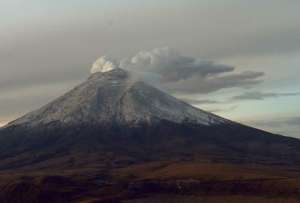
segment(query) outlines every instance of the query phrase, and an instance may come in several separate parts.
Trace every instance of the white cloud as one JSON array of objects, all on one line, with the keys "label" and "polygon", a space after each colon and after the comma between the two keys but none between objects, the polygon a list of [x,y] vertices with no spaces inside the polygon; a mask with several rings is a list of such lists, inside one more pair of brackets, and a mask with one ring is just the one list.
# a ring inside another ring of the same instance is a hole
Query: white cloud
[{"label": "white cloud", "polygon": [[110,71],[116,68],[117,68],[117,66],[115,62],[111,59],[105,56],[103,56],[101,57],[94,62],[90,71],[92,74],[98,72],[105,72]]}]

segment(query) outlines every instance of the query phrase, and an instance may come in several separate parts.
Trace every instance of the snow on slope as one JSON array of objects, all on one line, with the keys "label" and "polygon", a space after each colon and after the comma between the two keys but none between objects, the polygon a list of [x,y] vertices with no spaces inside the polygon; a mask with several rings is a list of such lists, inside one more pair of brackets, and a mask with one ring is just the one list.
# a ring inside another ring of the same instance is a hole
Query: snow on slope
[{"label": "snow on slope", "polygon": [[166,120],[178,123],[186,121],[206,125],[211,125],[231,122],[230,121],[198,109],[167,94],[141,81],[132,80],[129,73],[121,69],[117,68],[107,72],[98,72],[91,75],[89,79],[57,99],[41,108],[26,115],[8,124],[8,126],[23,124],[21,125],[35,126],[49,123],[54,121],[58,121],[64,124],[76,125],[81,123],[100,124],[105,124],[114,122],[121,124],[132,124],[156,122],[162,120]]}]

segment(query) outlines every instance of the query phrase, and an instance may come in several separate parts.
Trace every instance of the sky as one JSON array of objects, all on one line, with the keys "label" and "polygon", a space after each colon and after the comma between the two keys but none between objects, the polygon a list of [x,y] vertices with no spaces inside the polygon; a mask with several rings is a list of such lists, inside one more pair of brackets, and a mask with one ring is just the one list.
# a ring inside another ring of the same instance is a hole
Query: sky
[{"label": "sky", "polygon": [[0,126],[51,101],[87,78],[94,61],[102,56],[106,56],[119,66],[141,73],[147,78],[159,78],[158,86],[173,95],[200,108],[239,122],[276,133],[300,138],[300,23],[300,0],[254,0],[250,1],[230,0],[118,0],[0,0]]}]

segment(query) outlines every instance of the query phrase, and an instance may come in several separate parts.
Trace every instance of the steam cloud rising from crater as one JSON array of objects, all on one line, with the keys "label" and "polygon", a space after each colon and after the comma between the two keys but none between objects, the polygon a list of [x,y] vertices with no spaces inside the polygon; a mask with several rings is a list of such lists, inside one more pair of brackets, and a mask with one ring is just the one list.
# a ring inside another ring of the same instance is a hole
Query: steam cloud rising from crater
[{"label": "steam cloud rising from crater", "polygon": [[118,62],[105,56],[99,58],[94,64],[91,70],[91,73],[108,71],[117,68],[128,70],[144,80],[170,92],[177,93],[208,93],[217,91],[226,88],[249,88],[256,84],[262,82],[263,72],[248,71],[242,72],[237,72],[235,68],[231,66],[222,64],[218,64],[212,61],[202,60],[192,57],[182,55],[176,51],[167,47],[158,48],[148,51],[141,51],[130,57],[122,59]]},{"label": "steam cloud rising from crater", "polygon": [[115,69],[117,66],[115,62],[111,59],[105,56],[103,56],[101,57],[94,62],[90,71],[92,74],[98,72],[105,72]]}]

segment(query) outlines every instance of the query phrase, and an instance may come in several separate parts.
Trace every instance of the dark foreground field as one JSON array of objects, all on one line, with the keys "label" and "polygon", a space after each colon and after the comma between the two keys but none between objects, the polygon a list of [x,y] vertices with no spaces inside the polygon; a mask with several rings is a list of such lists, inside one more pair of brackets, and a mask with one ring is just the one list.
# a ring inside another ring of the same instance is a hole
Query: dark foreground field
[{"label": "dark foreground field", "polygon": [[300,171],[293,168],[284,168],[277,166],[272,167],[268,166],[213,163],[201,161],[172,161],[164,162],[162,161],[139,164],[135,164],[125,167],[116,168],[112,170],[108,170],[99,166],[91,167],[82,166],[80,170],[61,169],[56,171],[44,168],[38,172],[34,172],[24,169],[20,169],[14,172],[1,172],[0,177],[0,195],[1,203],[62,203],[66,202],[85,203],[102,203],[109,202],[140,203],[170,203],[198,203],[253,203],[293,203],[300,202]]},{"label": "dark foreground field", "polygon": [[255,196],[251,196],[245,197],[247,196],[234,195],[211,197],[188,196],[178,195],[165,195],[163,196],[157,196],[146,198],[127,201],[125,202],[128,203],[299,203],[299,199],[295,198],[286,198],[271,197]]}]

